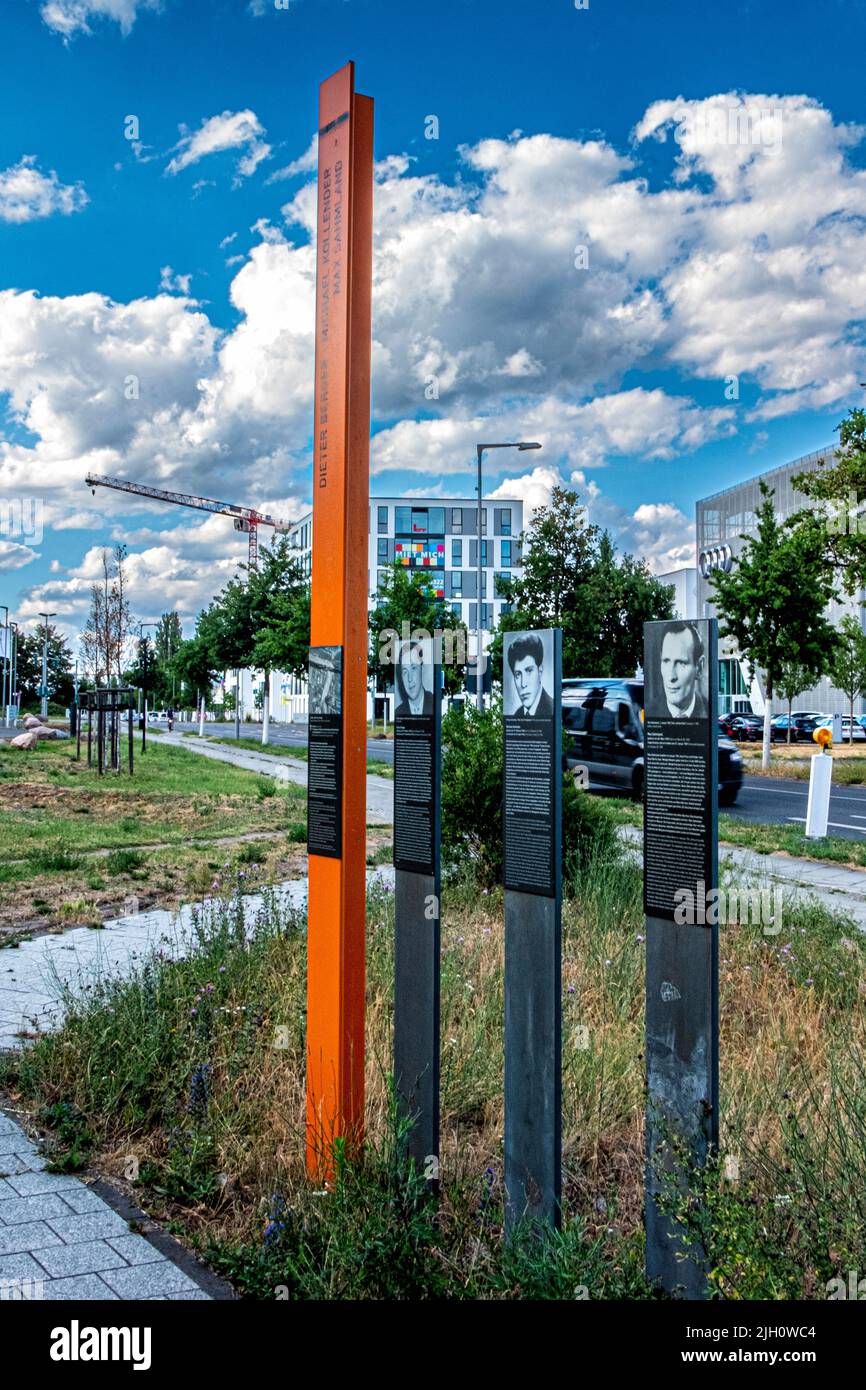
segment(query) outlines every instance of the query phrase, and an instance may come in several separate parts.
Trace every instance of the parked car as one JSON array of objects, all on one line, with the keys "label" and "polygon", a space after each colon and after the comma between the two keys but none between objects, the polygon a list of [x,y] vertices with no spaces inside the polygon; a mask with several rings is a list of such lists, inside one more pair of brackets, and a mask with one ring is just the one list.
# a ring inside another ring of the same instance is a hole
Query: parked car
[{"label": "parked car", "polygon": [[762,716],[750,715],[734,715],[730,721],[729,736],[735,740],[756,742],[762,740],[763,734],[764,721]]},{"label": "parked car", "polygon": [[[810,740],[814,729],[825,720],[825,716],[819,712],[809,711],[797,711],[790,716],[791,742]],[[777,715],[771,722],[771,728],[775,731],[772,736],[783,740],[787,740],[789,717],[785,715]]]},{"label": "parked car", "polygon": [[[563,715],[564,757],[568,767],[587,766],[590,790],[612,790],[641,799],[643,794],[644,764],[643,716],[644,702],[644,683],[642,679],[569,679],[563,680]],[[719,780],[718,799],[720,805],[733,805],[743,782],[742,760],[737,746],[720,732],[718,763]]]}]

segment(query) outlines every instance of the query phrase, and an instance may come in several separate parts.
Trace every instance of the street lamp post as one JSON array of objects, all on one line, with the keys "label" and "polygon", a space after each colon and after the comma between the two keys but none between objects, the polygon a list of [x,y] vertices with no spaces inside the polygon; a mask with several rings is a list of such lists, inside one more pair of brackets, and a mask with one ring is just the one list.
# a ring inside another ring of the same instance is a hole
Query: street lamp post
[{"label": "street lamp post", "polygon": [[16,720],[19,708],[19,702],[17,686],[17,668],[19,637],[19,625],[13,621],[9,624],[12,634],[12,643],[10,675],[10,704],[15,710]]},{"label": "street lamp post", "polygon": [[2,680],[0,684],[0,697],[2,697],[2,716],[4,727],[7,721],[7,706],[11,703],[11,699],[7,699],[7,672],[10,677],[10,696],[11,694],[11,680],[10,647],[11,636],[8,617],[9,610],[7,605],[0,605],[4,612],[4,621],[1,629],[4,633]]},{"label": "street lamp post", "polygon": [[476,689],[478,710],[482,711],[484,707],[482,673],[482,575],[483,571],[482,560],[482,458],[485,451],[492,449],[515,448],[521,451],[540,449],[542,445],[537,442],[518,442],[477,444],[477,490],[478,496],[477,519],[477,624]]},{"label": "street lamp post", "polygon": [[56,616],[56,612],[40,612],[39,616],[44,619],[43,632],[42,684],[41,707],[41,717],[46,720],[48,716],[48,693],[47,670],[48,632],[48,621],[52,616]]}]

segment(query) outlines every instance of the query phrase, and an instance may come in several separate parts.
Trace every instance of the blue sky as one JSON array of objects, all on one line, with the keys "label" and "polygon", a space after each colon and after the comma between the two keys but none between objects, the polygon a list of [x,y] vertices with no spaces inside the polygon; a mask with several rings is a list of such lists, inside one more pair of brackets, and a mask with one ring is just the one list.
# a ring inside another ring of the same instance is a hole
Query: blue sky
[{"label": "blue sky", "polygon": [[[227,523],[85,490],[88,468],[296,515],[308,500],[312,301],[310,222],[317,83],[351,57],[360,89],[376,98],[376,214],[373,490],[470,494],[474,439],[513,431],[544,440],[544,453],[492,461],[488,485],[541,502],[554,481],[573,481],[596,519],[660,570],[688,562],[695,498],[828,442],[865,381],[866,229],[862,78],[866,5],[637,3],[633,0],[441,3],[429,7],[382,0],[293,0],[288,10],[242,0],[5,0],[0,35],[7,62],[0,104],[0,500],[7,509],[40,503],[42,535],[0,535],[0,600],[26,621],[47,605],[71,634],[82,624],[101,546],[129,541],[133,603],[142,619],[175,606],[186,622],[229,576],[244,548]],[[128,375],[137,377],[139,397],[124,399]],[[135,115],[139,140],[124,138]]]}]

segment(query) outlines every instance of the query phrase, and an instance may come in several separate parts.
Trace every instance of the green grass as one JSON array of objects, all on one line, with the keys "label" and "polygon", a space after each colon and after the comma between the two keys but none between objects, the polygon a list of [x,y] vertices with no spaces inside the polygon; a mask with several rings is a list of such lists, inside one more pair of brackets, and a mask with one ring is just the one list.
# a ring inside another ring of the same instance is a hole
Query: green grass
[{"label": "green grass", "polygon": [[[307,747],[302,745],[297,746],[293,745],[289,748],[282,744],[261,744],[260,740],[244,738],[237,740],[230,736],[207,736],[207,741],[262,753],[289,761],[295,760],[306,761],[308,757]],[[394,774],[393,762],[369,757],[367,763],[367,775],[376,775],[393,780]],[[195,734],[186,733],[185,737],[199,737]]]},{"label": "green grass", "polygon": [[[810,766],[811,754],[804,753],[803,758],[772,758],[770,769],[766,772],[762,769],[760,756],[744,754],[744,770],[751,775],[760,775],[797,780],[808,780],[810,776]],[[835,785],[866,785],[866,756],[853,755],[842,758],[834,758],[832,780]]]},{"label": "green grass", "polygon": [[[807,839],[803,829],[798,826],[747,822],[721,812],[719,818],[719,839],[721,844],[750,849],[760,854],[785,853],[797,858],[836,863],[866,868],[866,842],[830,836],[820,840]],[[614,798],[605,798],[619,824],[641,828],[643,824],[643,807],[639,804]]]},{"label": "green grass", "polygon": [[[389,1085],[394,934],[393,893],[371,890],[367,914],[368,1145],[362,1160],[338,1151],[336,1180],[327,1193],[312,1187],[303,1172],[306,938],[304,916],[282,913],[270,898],[249,940],[239,928],[234,902],[228,898],[197,917],[197,950],[185,960],[145,959],[131,981],[104,981],[71,1006],[63,1032],[0,1062],[0,1080],[50,1120],[58,1134],[53,1166],[72,1171],[89,1155],[123,1152],[139,1161],[138,1201],[179,1228],[246,1297],[262,1299],[421,1298],[643,1298],[651,1296],[641,1273],[644,931],[640,871],[624,861],[587,862],[563,911],[564,1226],[561,1235],[505,1242],[502,1227],[502,892],[483,893],[469,876],[444,888],[442,939],[442,1191],[438,1209],[427,1204],[420,1182],[404,1166]],[[785,900],[783,933],[768,939],[757,926],[721,929],[722,1151],[739,1155],[741,1178],[735,1192],[708,1184],[704,1201],[682,1215],[708,1239],[719,1296],[785,1299],[821,1297],[837,1266],[856,1268],[866,1219],[866,1029],[860,983],[866,971],[866,942],[851,923],[818,907]]]},{"label": "green grass", "polygon": [[[290,783],[278,788],[268,779],[225,763],[217,763],[173,745],[149,744],[146,755],[137,754],[134,775],[105,774],[101,779],[95,769],[74,760],[74,746],[44,744],[32,753],[20,753],[0,745],[0,772],[5,790],[0,805],[0,858],[21,858],[23,845],[35,839],[71,855],[89,850],[130,848],[239,834],[256,829],[274,829],[297,820],[306,796],[305,789]],[[47,858],[53,851],[42,850],[40,863],[50,872]],[[16,806],[16,784],[21,785],[21,804]],[[37,795],[39,788],[51,788],[51,794]]]},{"label": "green grass", "polygon": [[[307,761],[307,749],[305,745],[291,746],[279,743],[272,743],[262,744],[261,739],[242,737],[238,739],[228,735],[206,735],[201,742],[208,742],[265,754],[269,756],[289,760],[296,760]],[[184,737],[198,739],[198,734],[187,732]]]}]

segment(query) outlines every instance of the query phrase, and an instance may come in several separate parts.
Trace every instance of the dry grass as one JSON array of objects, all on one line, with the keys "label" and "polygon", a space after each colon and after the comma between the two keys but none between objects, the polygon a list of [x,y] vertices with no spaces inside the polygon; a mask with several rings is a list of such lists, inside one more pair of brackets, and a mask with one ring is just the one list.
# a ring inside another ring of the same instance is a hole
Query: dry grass
[{"label": "dry grass", "polygon": [[[97,1135],[102,1167],[121,1179],[133,1156],[149,1178],[148,1201],[157,1215],[181,1218],[187,1231],[202,1241],[258,1243],[274,1192],[307,1212],[312,1200],[304,1168],[304,1091],[305,959],[303,930],[278,928],[253,952],[226,938],[186,964],[169,967],[135,993],[128,988],[69,1025],[61,1039],[41,1044],[25,1062],[18,1084],[45,1103],[62,1099],[81,1109]],[[720,949],[722,1152],[740,1155],[743,1175],[758,1179],[768,1160],[784,1164],[786,1115],[795,1109],[806,1125],[830,1094],[834,1057],[866,1050],[866,972],[862,939],[820,910],[790,904],[781,936],[765,938],[758,927],[724,927]],[[643,921],[638,870],[622,865],[596,871],[591,889],[565,905],[563,971],[563,1131],[565,1204],[590,1239],[639,1237],[643,1198]],[[459,1231],[483,1192],[501,1195],[503,1036],[503,936],[501,895],[464,886],[445,895],[442,940],[442,1229]],[[368,1142],[374,1150],[386,1147],[390,1118],[393,945],[392,895],[374,892],[368,911],[366,1118]],[[202,1065],[207,1067],[207,1113],[196,1120],[190,1109],[190,1076]]]}]

